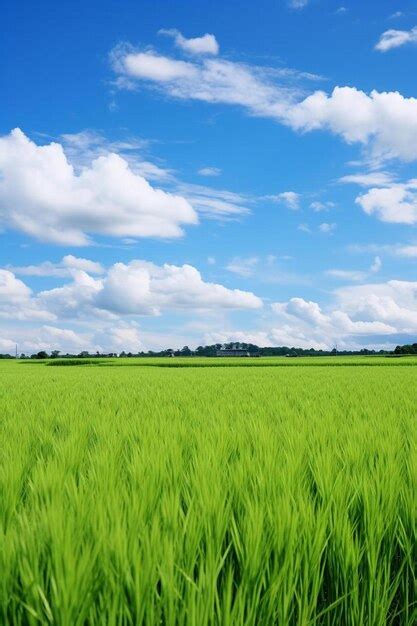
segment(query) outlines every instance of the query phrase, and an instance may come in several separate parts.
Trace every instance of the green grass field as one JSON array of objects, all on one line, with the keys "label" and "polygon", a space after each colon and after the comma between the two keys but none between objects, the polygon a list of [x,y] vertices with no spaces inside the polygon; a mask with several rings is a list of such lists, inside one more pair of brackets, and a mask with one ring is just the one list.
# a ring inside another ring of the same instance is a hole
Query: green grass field
[{"label": "green grass field", "polygon": [[227,360],[213,359],[118,360],[85,366],[50,367],[41,362],[0,362],[0,625],[8,626],[51,624],[62,626],[187,625],[261,626],[312,625],[359,626],[416,625],[417,501],[417,359],[361,358],[332,358]]}]

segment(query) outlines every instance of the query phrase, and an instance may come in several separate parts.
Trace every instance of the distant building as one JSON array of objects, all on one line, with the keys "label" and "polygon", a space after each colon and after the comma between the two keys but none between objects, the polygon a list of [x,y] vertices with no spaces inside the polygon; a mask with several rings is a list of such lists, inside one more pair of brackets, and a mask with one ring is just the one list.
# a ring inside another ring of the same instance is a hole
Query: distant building
[{"label": "distant building", "polygon": [[216,356],[221,357],[250,357],[251,355],[249,351],[242,349],[223,349],[223,348],[219,350],[216,350]]},{"label": "distant building", "polygon": [[241,348],[238,344],[227,347],[224,345],[221,349],[216,350],[216,357],[244,357],[259,356],[256,354],[252,354],[246,349]]}]

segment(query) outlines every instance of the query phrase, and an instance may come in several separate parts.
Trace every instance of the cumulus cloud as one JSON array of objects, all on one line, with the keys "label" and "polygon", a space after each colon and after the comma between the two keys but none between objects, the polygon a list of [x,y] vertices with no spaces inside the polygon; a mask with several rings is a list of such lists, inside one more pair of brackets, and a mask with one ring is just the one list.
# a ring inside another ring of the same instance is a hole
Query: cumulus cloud
[{"label": "cumulus cloud", "polygon": [[285,119],[293,128],[304,132],[321,129],[328,130],[341,137],[348,143],[359,143],[370,147],[373,157],[378,159],[399,158],[409,162],[417,158],[417,98],[406,98],[397,92],[386,92],[380,93],[374,90],[369,95],[353,87],[336,87],[330,95],[318,90],[287,111]]},{"label": "cumulus cloud", "polygon": [[417,26],[407,31],[405,30],[390,29],[384,32],[375,46],[375,49],[381,52],[386,52],[392,49],[400,47],[410,43],[417,43]]},{"label": "cumulus cloud", "polygon": [[[220,58],[198,60],[187,62],[159,55],[153,51],[142,52],[126,46],[119,46],[111,55],[112,66],[118,77],[119,87],[131,87],[135,81],[144,81],[157,87],[169,95],[176,98],[243,106],[252,115],[271,118],[300,132],[310,132],[316,130],[327,130],[340,137],[347,143],[358,143],[366,148],[373,160],[398,158],[407,161],[417,159],[417,98],[405,98],[400,92],[380,92],[373,90],[368,94],[354,87],[336,86],[330,94],[318,89],[305,98],[305,84],[308,79],[317,78],[294,71],[249,65]],[[303,89],[293,82],[303,83]]]},{"label": "cumulus cloud", "polygon": [[180,237],[183,233],[182,225],[195,224],[199,221],[195,210],[185,198],[152,187],[146,179],[131,170],[126,160],[114,153],[99,157],[77,174],[65,155],[62,145],[55,143],[39,146],[27,138],[21,130],[17,129],[0,138],[0,225],[21,231],[38,239],[55,243],[81,246],[89,243],[91,233],[119,237],[127,236],[140,237]]},{"label": "cumulus cloud", "polygon": [[102,284],[102,288],[96,300],[99,307],[118,313],[155,315],[166,309],[199,310],[208,309],[258,309],[262,307],[262,301],[252,293],[233,289],[229,289],[219,284],[204,282],[199,271],[191,265],[176,266],[172,265],[156,266],[155,264],[142,261],[134,261],[128,264],[118,263],[112,266]]},{"label": "cumulus cloud", "polygon": [[109,314],[106,310],[102,310],[96,306],[96,300],[102,288],[103,279],[96,278],[81,270],[73,271],[72,277],[72,281],[60,287],[40,291],[36,296],[36,301],[40,303],[42,307],[54,314],[59,319],[67,319],[83,318],[87,316],[92,317],[108,318]]},{"label": "cumulus cloud", "polygon": [[124,158],[128,163],[133,172],[142,176],[148,180],[165,182],[173,180],[173,172],[168,168],[144,159],[144,154],[149,146],[149,142],[141,138],[128,136],[126,139],[110,140],[101,134],[91,129],[86,129],[76,133],[64,133],[60,135],[59,140],[62,144],[67,158],[78,172],[90,166],[92,162],[100,156],[107,156],[115,152]]},{"label": "cumulus cloud", "polygon": [[214,35],[207,33],[199,37],[189,38],[184,37],[181,32],[176,29],[160,29],[159,34],[165,35],[173,37],[175,44],[185,52],[196,55],[204,54],[217,55],[219,51],[219,45]]},{"label": "cumulus cloud", "polygon": [[32,353],[44,350],[50,351],[54,350],[58,350],[62,352],[78,352],[82,350],[95,349],[97,346],[93,343],[91,334],[87,333],[80,333],[70,329],[45,324],[44,325],[29,329],[23,327],[1,330],[0,341],[0,351],[14,353],[17,344],[19,353]]},{"label": "cumulus cloud", "polygon": [[12,272],[4,269],[0,269],[0,302],[14,304],[27,300],[30,296],[31,290],[20,280],[16,278]]},{"label": "cumulus cloud", "polygon": [[[232,341],[250,342],[262,346],[282,346],[330,350],[337,343],[341,349],[354,347],[358,349],[363,341],[368,341],[372,335],[383,336],[390,342],[390,336],[396,334],[397,328],[387,317],[384,322],[377,319],[354,319],[353,315],[349,315],[338,300],[327,312],[316,302],[297,297],[286,302],[272,303],[273,318],[269,321],[269,327],[265,329],[245,331],[227,331],[206,333],[206,339],[210,343]],[[337,298],[342,301],[342,294]]]},{"label": "cumulus cloud", "polygon": [[54,315],[41,307],[32,297],[32,291],[24,282],[17,278],[11,271],[4,269],[0,269],[0,318],[24,320],[30,319],[41,320],[49,320],[54,319]]},{"label": "cumulus cloud", "polygon": [[130,351],[134,353],[141,351],[144,347],[141,333],[138,327],[126,324],[124,325],[115,326],[108,329],[106,327],[106,332],[105,337],[100,338],[102,344],[107,346],[106,350],[119,352],[122,351]]},{"label": "cumulus cloud", "polygon": [[342,307],[338,306],[325,313],[318,303],[300,298],[293,298],[287,302],[272,305],[274,312],[284,325],[292,329],[293,334],[308,337],[329,348],[337,341],[344,340],[354,336],[383,335],[389,335],[396,332],[396,328],[387,322],[376,319],[369,320],[353,319]]},{"label": "cumulus cloud", "polygon": [[341,288],[335,292],[339,303],[349,315],[366,321],[370,323],[378,322],[392,326],[399,333],[417,333],[417,282],[392,280],[385,283],[364,285]]},{"label": "cumulus cloud", "polygon": [[417,179],[411,179],[407,183],[399,184],[395,184],[385,187],[374,187],[370,189],[356,198],[356,202],[368,215],[375,214],[381,221],[393,223],[413,224],[417,223]]},{"label": "cumulus cloud", "polygon": [[[300,298],[293,298],[287,302],[275,303],[272,307],[281,328],[291,328],[291,335],[294,339],[306,337],[329,348],[337,342],[340,347],[352,347],[362,341],[379,343],[381,335],[386,337],[385,341],[392,345],[398,337],[417,333],[417,283],[412,281],[401,281],[393,280],[383,283],[368,283],[360,285],[340,287],[333,294],[333,302],[324,310],[318,303]],[[295,342],[287,345],[302,345]]]},{"label": "cumulus cloud", "polygon": [[[160,336],[139,332],[136,316],[155,316],[172,312],[187,314],[223,314],[228,311],[239,310],[257,310],[263,307],[263,301],[251,292],[228,288],[220,284],[204,281],[199,271],[191,265],[176,266],[167,264],[160,266],[144,261],[135,260],[128,264],[116,263],[102,274],[91,275],[82,269],[72,268],[69,282],[61,286],[34,292],[9,270],[0,269],[0,318],[15,323],[14,327],[8,324],[0,330],[0,352],[14,352],[15,343],[19,343],[19,351],[28,352],[56,349],[73,352],[84,350],[119,351],[123,350],[139,351],[145,346],[160,347],[170,342],[168,333]],[[50,275],[57,266],[61,269],[63,264],[35,265]],[[74,261],[75,257],[67,260],[68,265],[83,265]],[[97,265],[89,269],[103,269]],[[43,321],[43,326],[32,326]],[[23,321],[24,325],[15,325]]]},{"label": "cumulus cloud", "polygon": [[[170,311],[187,312],[217,312],[235,309],[260,310],[263,302],[253,294],[204,281],[198,271],[190,266],[157,265],[142,261],[134,261],[128,264],[116,263],[103,276],[93,277],[78,269],[70,281],[62,287],[34,293],[8,270],[0,270],[0,316],[7,312],[8,319],[35,321],[43,319],[37,315],[42,310],[51,316],[51,321],[40,327],[7,328],[0,333],[0,350],[11,352],[18,341],[20,351],[34,351],[45,349],[77,351],[85,349],[114,351],[127,350],[137,351],[149,343],[136,323],[135,316],[151,316]],[[230,340],[252,342],[261,345],[281,345],[330,349],[337,342],[340,347],[350,348],[365,345],[379,345],[383,336],[385,345],[394,345],[398,337],[417,333],[417,282],[395,280],[382,283],[368,283],[335,289],[330,302],[324,307],[319,303],[296,296],[285,302],[276,302],[270,308],[272,314],[264,313],[257,320],[265,327],[255,330],[228,331],[226,322],[222,331],[206,330],[205,342],[213,342]],[[153,347],[169,347],[171,334],[153,340]],[[377,256],[368,271],[368,275],[379,270],[381,262]],[[195,337],[190,326],[190,336]]]},{"label": "cumulus cloud", "polygon": [[[100,156],[107,156],[113,153],[119,154],[128,163],[130,168],[134,173],[152,181],[157,181],[178,195],[188,200],[196,211],[207,217],[218,219],[226,219],[229,213],[232,218],[239,214],[248,213],[248,208],[244,205],[250,200],[239,194],[224,190],[215,189],[208,186],[188,184],[178,179],[172,170],[149,161],[143,159],[143,152],[146,147],[146,141],[137,138],[114,141],[110,141],[101,135],[91,130],[86,130],[79,133],[61,135],[65,152],[69,157],[76,170],[82,171]],[[201,175],[207,177],[214,177],[221,174],[221,169],[214,167],[204,167],[197,172]]]},{"label": "cumulus cloud", "polygon": [[71,273],[71,281],[61,286],[41,291],[35,294],[9,270],[0,270],[0,315],[8,316],[13,308],[14,315],[26,319],[33,317],[37,319],[44,315],[43,319],[97,319],[104,320],[115,319],[121,316],[154,316],[171,310],[186,311],[212,311],[242,309],[260,309],[263,304],[260,298],[250,292],[227,288],[223,285],[204,281],[199,271],[191,265],[176,266],[167,264],[160,266],[145,261],[135,260],[127,264],[117,263],[110,267],[103,276],[95,277],[81,269],[73,269]]}]

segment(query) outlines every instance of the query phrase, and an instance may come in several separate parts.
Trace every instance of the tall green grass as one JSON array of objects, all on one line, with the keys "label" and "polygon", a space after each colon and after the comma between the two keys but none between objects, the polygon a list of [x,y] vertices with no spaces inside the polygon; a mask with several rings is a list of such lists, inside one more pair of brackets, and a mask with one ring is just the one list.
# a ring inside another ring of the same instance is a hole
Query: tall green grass
[{"label": "tall green grass", "polygon": [[416,624],[417,501],[416,408],[415,394],[417,375],[416,367],[255,367],[183,368],[121,367],[55,368],[7,363],[0,366],[0,623],[14,626],[52,624],[63,626],[186,625],[270,626],[303,625],[372,626]]}]

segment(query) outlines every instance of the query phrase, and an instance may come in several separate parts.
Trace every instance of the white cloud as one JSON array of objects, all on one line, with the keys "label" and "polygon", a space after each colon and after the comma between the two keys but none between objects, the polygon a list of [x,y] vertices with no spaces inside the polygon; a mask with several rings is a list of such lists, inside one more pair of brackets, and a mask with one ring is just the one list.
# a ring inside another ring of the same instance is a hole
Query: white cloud
[{"label": "white cloud", "polygon": [[85,245],[89,243],[89,234],[97,234],[118,237],[128,236],[141,237],[177,237],[183,234],[182,225],[198,223],[196,212],[185,198],[154,188],[141,176],[134,173],[124,159],[116,154],[99,157],[77,175],[68,161],[61,145],[57,143],[40,146],[29,140],[19,129],[0,139],[0,223],[7,227],[19,230],[38,239],[60,244]]},{"label": "white cloud", "polygon": [[[372,336],[385,336],[388,341],[406,326],[410,330],[408,326],[398,322],[398,311],[394,312],[395,320],[390,314],[384,314],[381,320],[376,311],[368,317],[362,314],[358,316],[354,305],[348,311],[344,301],[350,298],[357,302],[360,310],[363,304],[358,302],[362,295],[357,296],[355,290],[361,290],[361,287],[351,287],[338,290],[335,294],[335,303],[325,311],[317,302],[295,297],[286,302],[274,303],[271,307],[274,316],[268,322],[269,328],[257,330],[242,331],[230,330],[206,333],[205,338],[208,343],[223,343],[227,341],[251,342],[261,346],[283,346],[322,349],[327,350],[332,349],[337,343],[340,349],[357,349],[367,344]],[[417,329],[417,319],[415,315],[414,328]],[[417,310],[417,299],[412,306]],[[408,315],[404,312],[404,318],[408,319]]]},{"label": "white cloud", "polygon": [[309,225],[305,223],[302,223],[298,225],[297,230],[298,230],[305,233],[310,234],[312,233],[312,231]]},{"label": "white cloud", "polygon": [[370,189],[356,198],[356,203],[360,205],[365,212],[370,215],[375,214],[381,221],[393,223],[413,224],[417,223],[417,179],[411,179],[407,183],[401,184],[394,184],[390,186],[378,188],[376,187]]},{"label": "white cloud", "polygon": [[318,228],[321,233],[327,234],[331,234],[336,230],[337,226],[335,223],[330,223],[324,222],[320,224]]},{"label": "white cloud", "polygon": [[382,266],[382,262],[380,256],[375,256],[373,261],[368,271],[353,270],[331,269],[324,272],[329,276],[340,280],[347,281],[351,281],[355,282],[364,281],[370,274],[374,274],[379,272]]},{"label": "white cloud", "polygon": [[278,194],[265,196],[265,199],[271,200],[271,201],[279,203],[283,203],[286,207],[290,209],[295,210],[299,209],[301,196],[299,193],[292,191],[285,191]]},{"label": "white cloud", "polygon": [[246,205],[251,200],[243,195],[224,190],[214,189],[210,187],[202,185],[179,183],[177,187],[178,193],[182,194],[192,205],[198,213],[205,217],[220,220],[226,220],[250,213]]},{"label": "white cloud", "polygon": [[348,246],[348,251],[355,253],[361,253],[365,252],[376,253],[382,253],[394,256],[408,258],[413,258],[417,257],[417,244],[356,244]]},{"label": "white cloud", "polygon": [[292,289],[296,285],[311,285],[311,277],[307,274],[300,273],[288,268],[288,264],[282,264],[283,261],[293,260],[293,257],[286,255],[278,255],[268,254],[264,256],[255,256],[243,257],[237,256],[231,259],[225,268],[229,271],[243,278],[249,278],[256,275],[256,279],[261,283],[268,284],[272,284],[291,285]]},{"label": "white cloud", "polygon": [[160,82],[169,82],[178,79],[192,79],[196,77],[197,73],[196,67],[191,63],[180,60],[176,60],[147,51],[149,52],[143,52],[127,53],[120,62],[120,69],[123,69],[126,74],[135,78],[152,80]]},{"label": "white cloud", "polygon": [[78,333],[73,330],[50,325],[43,325],[35,329],[19,328],[8,329],[3,332],[3,336],[0,340],[0,352],[2,349],[2,343],[9,343],[9,351],[14,350],[17,343],[18,352],[29,354],[44,350],[49,352],[53,350],[58,350],[64,353],[66,352],[75,353],[95,347],[90,334],[86,333]]},{"label": "white cloud", "polygon": [[334,203],[330,201],[314,201],[310,203],[310,208],[315,212],[324,212],[329,210],[335,206],[335,203]]},{"label": "white cloud", "polygon": [[97,351],[106,353],[113,352],[119,353],[123,351],[135,353],[142,350],[157,349],[168,346],[173,343],[174,348],[185,344],[187,339],[179,334],[163,333],[154,333],[142,330],[135,322],[120,322],[111,325],[105,324],[95,328],[88,327],[84,330],[65,328],[49,325],[38,326],[29,329],[25,327],[13,327],[0,331],[0,352],[8,352],[14,354],[16,345],[19,353],[29,354],[43,350],[47,351],[58,350],[63,354],[68,353],[77,353],[85,349],[93,354]]},{"label": "white cloud", "polygon": [[311,130],[326,129],[340,136],[348,143],[360,143],[371,148],[373,159],[398,158],[409,161],[417,158],[417,98],[406,98],[397,92],[386,92],[380,93],[374,90],[369,95],[353,87],[336,87],[330,96],[318,90],[288,110],[284,120],[295,129],[306,132]]},{"label": "white cloud", "polygon": [[259,258],[255,256],[245,258],[235,257],[230,261],[226,267],[227,270],[242,277],[246,278],[251,276],[255,273],[256,267],[259,262]]},{"label": "white cloud", "polygon": [[[149,161],[144,160],[142,154],[136,155],[137,150],[142,152],[148,143],[142,139],[131,139],[115,141],[109,141],[101,135],[90,130],[74,134],[67,134],[61,135],[66,154],[70,155],[72,164],[80,171],[100,156],[107,156],[113,152],[118,152],[128,163],[130,168],[134,173],[153,181],[158,181],[192,203],[194,209],[202,213],[206,217],[218,219],[225,219],[230,212],[231,217],[249,212],[244,205],[249,200],[239,194],[202,185],[187,184],[178,179],[172,170]],[[207,167],[201,169],[198,173],[204,176],[216,176],[221,174],[221,169],[214,167]]]},{"label": "white cloud", "polygon": [[376,273],[379,272],[382,266],[382,262],[380,257],[379,256],[375,256],[374,260],[370,268],[370,272],[372,273]]},{"label": "white cloud", "polygon": [[[295,316],[315,325],[320,325],[327,321],[327,317],[322,313],[318,304],[311,301],[306,301],[301,298],[292,298],[285,306],[285,312],[293,316]],[[276,304],[274,309],[277,310]]]},{"label": "white cloud", "polygon": [[87,129],[77,133],[63,133],[59,138],[63,146],[66,156],[77,172],[81,172],[83,168],[90,167],[92,161],[101,156],[107,156],[113,153],[117,153],[127,161],[132,171],[148,180],[165,182],[173,180],[173,173],[170,169],[144,159],[143,154],[148,147],[149,141],[136,137],[119,140],[110,140],[94,130]]},{"label": "white cloud", "polygon": [[413,258],[417,257],[417,245],[403,245],[396,247],[395,252],[396,255],[404,257]]},{"label": "white cloud", "polygon": [[31,291],[23,282],[15,277],[13,273],[8,270],[0,269],[0,304],[16,304],[26,300],[30,297]]},{"label": "white cloud", "polygon": [[367,275],[365,272],[358,270],[359,271],[353,270],[330,269],[325,272],[330,277],[345,281],[361,281],[365,279]]},{"label": "white cloud", "polygon": [[[223,286],[204,282],[198,271],[190,266],[159,266],[141,261],[135,261],[127,265],[120,263],[115,265],[101,278],[93,278],[79,270],[71,282],[63,287],[34,294],[7,270],[0,272],[0,313],[13,301],[14,315],[8,319],[37,321],[36,312],[41,305],[51,314],[59,314],[60,323],[46,324],[40,327],[7,327],[0,332],[0,350],[13,352],[16,342],[19,346],[19,351],[58,350],[77,352],[81,350],[137,351],[150,344],[154,347],[177,347],[178,341],[194,345],[195,331],[205,331],[205,342],[245,341],[263,345],[281,345],[330,349],[337,343],[340,349],[381,344],[381,336],[385,336],[384,345],[395,345],[400,337],[417,333],[417,282],[393,281],[341,287],[334,292],[332,300],[325,308],[317,302],[296,297],[284,302],[274,303],[271,308],[272,318],[264,313],[257,319],[265,327],[255,330],[228,330],[227,319],[222,320],[222,332],[211,330],[209,323],[191,326],[185,335],[147,333],[141,330],[131,315],[153,315],[171,310],[186,312],[212,311],[214,315],[231,308],[244,308],[259,311],[263,303],[251,293],[228,289]],[[380,267],[380,259],[375,258],[368,272],[377,272]],[[32,306],[32,316],[27,315]],[[119,316],[127,316],[124,321]],[[24,309],[25,317],[20,316]]]},{"label": "white cloud", "polygon": [[[150,337],[143,343],[135,320],[135,316],[155,316],[172,312],[187,314],[224,315],[228,310],[257,310],[263,307],[263,301],[251,292],[228,288],[223,285],[204,281],[198,270],[190,265],[176,266],[167,264],[160,266],[148,262],[135,260],[128,264],[117,263],[109,268],[102,277],[94,277],[81,269],[72,269],[71,280],[62,286],[35,293],[9,270],[0,269],[0,318],[16,323],[23,321],[26,325],[10,329],[9,323],[0,332],[0,351],[10,351],[19,342],[19,350],[33,352],[46,349],[61,349],[76,351],[83,349],[113,351],[128,349],[136,351],[157,340]],[[49,322],[46,326],[38,327],[29,326],[40,321]],[[77,327],[81,327],[82,331],[78,332]],[[168,333],[163,336],[168,340]]]},{"label": "white cloud", "polygon": [[109,271],[102,283],[102,287],[96,299],[97,306],[116,313],[155,315],[166,309],[194,310],[213,309],[257,309],[262,307],[262,301],[252,293],[228,288],[218,284],[204,282],[198,270],[190,265],[176,266],[166,264],[161,266],[142,261],[133,261],[127,265],[120,263],[115,264]]},{"label": "white cloud", "polygon": [[370,323],[376,322],[391,325],[396,333],[417,333],[417,282],[413,282],[392,280],[385,283],[346,287],[337,290],[336,294],[339,304],[349,315],[363,320]]},{"label": "white cloud", "polygon": [[202,36],[193,38],[185,38],[179,30],[175,29],[160,29],[159,34],[165,35],[173,37],[176,45],[184,51],[191,54],[206,54],[217,55],[219,51],[219,45],[214,35],[207,33]]},{"label": "white cloud", "polygon": [[198,174],[209,177],[216,176],[220,175],[222,170],[216,167],[204,167],[198,170]]},{"label": "white cloud", "polygon": [[[349,337],[375,334],[380,335],[388,335],[396,333],[396,328],[385,320],[373,319],[352,319],[339,301],[335,307],[327,312],[323,311],[318,303],[311,301],[307,301],[302,298],[293,298],[287,302],[281,303],[275,303],[272,307],[279,320],[288,327],[292,328],[292,333],[307,337],[311,336],[311,340],[324,345],[328,348],[333,346],[336,341],[346,341]],[[341,289],[338,294],[340,300]],[[348,287],[344,289],[356,289]]]},{"label": "white cloud", "polygon": [[35,295],[9,271],[2,269],[7,293],[4,298],[9,304],[12,293],[20,294],[15,306],[21,304],[25,311],[37,309],[47,312],[51,319],[115,319],[119,316],[130,315],[155,316],[171,310],[186,311],[245,309],[257,309],[262,307],[262,301],[252,293],[235,289],[229,289],[219,284],[205,282],[197,269],[190,265],[176,266],[167,264],[160,266],[144,261],[135,260],[128,264],[117,263],[109,268],[103,277],[96,278],[81,270],[72,270],[72,281],[62,286],[41,291]]},{"label": "white cloud", "polygon": [[60,319],[74,319],[89,316],[109,317],[107,311],[100,311],[100,307],[96,307],[96,300],[103,287],[103,279],[98,279],[91,276],[84,271],[78,270],[73,272],[72,277],[72,281],[63,286],[41,291],[37,294],[36,299],[45,309],[51,312]]},{"label": "white cloud", "polygon": [[120,45],[110,55],[111,64],[118,77],[119,88],[132,88],[132,81],[149,81],[173,97],[181,99],[188,99],[243,106],[253,114],[264,117],[281,118],[294,100],[294,95],[300,91],[293,85],[294,81],[316,79],[313,75],[299,73],[292,70],[261,67],[231,61],[219,58],[204,58],[186,62],[162,56],[150,51],[146,52],[135,51],[133,48]]},{"label": "white cloud", "polygon": [[397,11],[390,15],[388,19],[396,19],[404,16],[404,13],[401,11]]},{"label": "white cloud", "polygon": [[132,81],[145,80],[158,87],[171,97],[242,106],[253,115],[270,118],[301,132],[309,132],[315,130],[327,130],[339,136],[347,143],[358,143],[365,147],[374,161],[395,158],[410,161],[417,158],[417,98],[405,98],[400,92],[380,92],[373,90],[368,94],[354,87],[336,86],[330,94],[318,89],[304,98],[305,87],[302,91],[293,81],[303,82],[314,77],[288,70],[254,66],[222,59],[204,59],[187,63],[166,57],[162,57],[153,52],[140,52],[120,45],[111,55],[113,67],[117,74],[120,88],[132,86]]},{"label": "white cloud", "polygon": [[290,7],[291,8],[297,9],[301,9],[305,7],[309,2],[309,0],[288,0],[288,4]]},{"label": "white cloud", "polygon": [[384,32],[381,36],[378,42],[375,46],[375,49],[381,52],[386,52],[392,49],[400,47],[406,44],[413,43],[417,43],[417,26],[408,31],[404,30],[390,29]]},{"label": "white cloud", "polygon": [[87,259],[76,257],[72,255],[65,255],[60,262],[56,263],[48,261],[42,263],[38,265],[8,267],[8,269],[15,274],[28,276],[51,277],[66,277],[71,276],[73,270],[83,270],[92,274],[102,274],[104,270],[101,264]]},{"label": "white cloud", "polygon": [[361,186],[366,187],[389,185],[393,182],[393,177],[391,173],[379,171],[363,173],[358,173],[344,176],[339,179],[339,183],[348,183],[357,184]]},{"label": "white cloud", "polygon": [[50,320],[54,319],[54,315],[41,307],[37,302],[33,301],[31,289],[25,283],[19,279],[10,271],[6,269],[0,269],[0,318],[20,320],[24,321],[28,319],[39,320]]},{"label": "white cloud", "polygon": [[130,351],[136,353],[140,351],[144,348],[140,330],[134,326],[124,325],[126,326],[116,326],[106,330],[106,335],[101,341],[107,346],[107,350],[114,352],[114,351],[119,352],[124,350],[126,352]]}]

